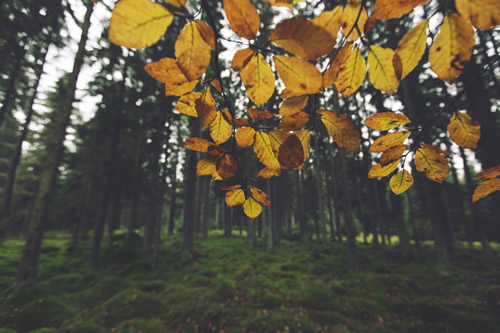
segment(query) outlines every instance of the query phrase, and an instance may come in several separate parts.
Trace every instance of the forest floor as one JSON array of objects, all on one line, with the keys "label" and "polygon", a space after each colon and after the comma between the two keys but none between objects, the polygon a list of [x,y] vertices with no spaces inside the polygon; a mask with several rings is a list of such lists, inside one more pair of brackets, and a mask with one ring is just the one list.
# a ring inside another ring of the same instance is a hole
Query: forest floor
[{"label": "forest floor", "polygon": [[494,243],[497,254],[492,260],[482,256],[480,251],[458,247],[452,256],[452,274],[445,276],[439,275],[432,246],[424,246],[413,258],[401,260],[397,246],[377,249],[359,243],[358,257],[361,269],[354,273],[346,271],[346,247],[333,243],[324,246],[319,242],[304,243],[284,241],[269,254],[262,241],[255,250],[249,247],[247,240],[240,238],[223,238],[215,236],[195,242],[195,260],[191,264],[181,259],[182,240],[180,236],[170,236],[163,242],[160,270],[150,271],[150,256],[142,252],[142,242],[115,241],[113,246],[104,246],[99,267],[92,268],[88,266],[89,243],[83,243],[79,250],[69,250],[69,233],[49,232],[43,244],[37,286],[12,293],[23,241],[11,239],[0,245],[0,332],[144,332],[426,332],[500,332],[500,272],[499,245]]}]

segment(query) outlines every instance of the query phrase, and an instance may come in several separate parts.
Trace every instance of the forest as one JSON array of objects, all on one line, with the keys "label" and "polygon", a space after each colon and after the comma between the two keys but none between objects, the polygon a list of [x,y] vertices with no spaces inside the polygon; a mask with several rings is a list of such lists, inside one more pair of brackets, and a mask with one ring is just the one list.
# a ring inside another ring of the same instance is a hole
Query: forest
[{"label": "forest", "polygon": [[500,1],[492,0],[7,0],[0,2],[0,324],[0,333],[30,332],[500,332]]}]

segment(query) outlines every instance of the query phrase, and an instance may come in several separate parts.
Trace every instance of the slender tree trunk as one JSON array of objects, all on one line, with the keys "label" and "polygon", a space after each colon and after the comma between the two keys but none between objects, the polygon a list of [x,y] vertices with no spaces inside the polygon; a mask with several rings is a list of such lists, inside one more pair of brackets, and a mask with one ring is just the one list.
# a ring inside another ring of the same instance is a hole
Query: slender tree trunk
[{"label": "slender tree trunk", "polygon": [[[267,234],[268,237],[267,242],[267,251],[270,252],[273,250],[274,246],[273,226],[272,211],[268,209],[268,214],[266,214],[266,218]],[[269,179],[266,180],[267,189],[267,193],[271,194],[271,184]]]},{"label": "slender tree trunk", "polygon": [[87,208],[88,202],[90,196],[91,184],[91,179],[90,175],[87,171],[84,176],[82,193],[80,197],[80,201],[78,209],[73,227],[72,236],[71,246],[76,247],[80,238],[80,235],[83,228],[82,226],[86,217]]},{"label": "slender tree trunk", "polygon": [[348,258],[348,264],[349,270],[354,271],[358,270],[356,251],[356,235],[353,217],[352,214],[352,203],[351,194],[346,162],[345,153],[341,148],[339,152],[341,164],[342,180],[343,187],[344,193],[343,197],[344,199],[344,213],[347,232]]},{"label": "slender tree trunk", "polygon": [[401,197],[393,194],[391,194],[391,198],[393,213],[393,219],[397,224],[399,240],[401,251],[401,255],[403,259],[406,259],[408,256],[410,248],[409,239],[408,233],[405,221],[404,211],[402,199]]},{"label": "slender tree trunk", "polygon": [[209,228],[208,224],[210,213],[211,194],[210,189],[210,178],[204,176],[203,181],[204,185],[203,190],[203,201],[204,203],[202,211],[201,222],[202,232],[202,236],[204,239],[208,238],[208,234]]},{"label": "slender tree trunk", "polygon": [[[296,185],[297,210],[297,216],[299,220],[301,240],[305,241],[306,240],[308,239],[307,230],[307,226],[305,218],[303,198],[304,198],[303,193],[302,186],[299,173],[301,172],[300,170],[296,170],[296,172],[294,172]],[[261,234],[259,231],[259,235]]]},{"label": "slender tree trunk", "polygon": [[41,174],[39,186],[29,224],[27,239],[23,251],[18,273],[17,284],[20,287],[33,283],[36,277],[44,224],[46,217],[50,196],[63,152],[66,129],[69,123],[76,87],[77,81],[83,62],[88,32],[90,25],[90,19],[94,6],[93,2],[88,1],[84,21],[82,27],[82,33],[69,82],[60,113],[61,122],[56,125],[53,134],[53,144],[47,147],[46,158],[47,163]]},{"label": "slender tree trunk", "polygon": [[168,230],[168,234],[173,234],[175,226],[176,207],[177,193],[177,180],[175,175],[174,174],[172,181],[172,185],[171,192],[169,209]]},{"label": "slender tree trunk", "polygon": [[[326,223],[325,210],[324,198],[323,189],[323,184],[322,173],[320,169],[315,170],[314,175],[315,180],[318,199],[318,211],[320,223],[321,232],[320,237],[323,244],[327,243]],[[319,168],[319,164],[315,167]]]},{"label": "slender tree trunk", "polygon": [[417,250],[421,249],[420,248],[420,244],[419,229],[418,231],[415,219],[416,221],[416,216],[415,211],[411,197],[411,193],[409,192],[410,191],[406,192],[406,197],[408,201],[409,213],[411,225],[412,229],[413,237]]}]

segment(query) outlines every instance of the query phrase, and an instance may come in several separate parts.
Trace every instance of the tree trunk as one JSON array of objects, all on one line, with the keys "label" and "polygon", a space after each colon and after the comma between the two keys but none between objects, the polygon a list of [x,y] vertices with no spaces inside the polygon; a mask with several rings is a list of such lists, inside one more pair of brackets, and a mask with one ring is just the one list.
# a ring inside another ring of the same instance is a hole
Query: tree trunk
[{"label": "tree trunk", "polygon": [[347,231],[348,258],[348,264],[349,270],[354,271],[358,270],[356,251],[356,235],[353,217],[352,214],[352,203],[351,194],[346,162],[345,153],[342,149],[339,149],[340,159],[341,163],[342,181],[344,193],[343,197],[345,222]]},{"label": "tree trunk", "polygon": [[86,12],[82,28],[82,33],[74,63],[72,72],[70,76],[68,86],[60,114],[60,123],[56,124],[53,134],[53,144],[47,146],[46,157],[47,164],[41,174],[39,186],[29,224],[27,239],[23,251],[18,273],[17,284],[20,287],[33,283],[36,277],[44,224],[47,212],[50,196],[63,152],[66,129],[69,123],[76,87],[77,81],[83,62],[88,32],[90,25],[90,19],[94,6],[93,2],[88,1],[86,8]]},{"label": "tree trunk", "polygon": [[[305,241],[306,240],[308,239],[306,219],[305,218],[303,198],[303,193],[301,181],[299,173],[303,171],[297,170],[294,173],[295,177],[296,187],[297,209],[297,217],[299,221],[300,228],[300,232],[301,240]],[[259,234],[260,236],[260,231]]]},{"label": "tree trunk", "polygon": [[169,211],[168,228],[168,233],[169,235],[173,234],[175,226],[176,207],[177,193],[177,180],[175,175],[174,174],[172,181],[172,185],[170,199]]},{"label": "tree trunk", "polygon": [[398,234],[401,253],[401,257],[405,260],[408,256],[410,248],[409,239],[408,233],[405,221],[404,211],[402,199],[401,197],[397,195],[391,194],[391,198],[393,214],[393,219],[397,224]]}]

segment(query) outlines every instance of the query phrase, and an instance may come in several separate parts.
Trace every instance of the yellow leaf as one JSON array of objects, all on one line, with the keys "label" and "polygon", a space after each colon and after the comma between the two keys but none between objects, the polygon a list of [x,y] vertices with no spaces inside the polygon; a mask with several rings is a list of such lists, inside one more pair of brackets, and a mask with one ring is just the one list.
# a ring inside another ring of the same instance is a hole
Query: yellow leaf
[{"label": "yellow leaf", "polygon": [[241,78],[243,83],[246,88],[246,92],[250,99],[257,105],[262,105],[273,95],[275,88],[275,77],[271,68],[260,53],[253,56],[246,66],[245,65],[241,71]]},{"label": "yellow leaf", "polygon": [[197,79],[204,74],[210,64],[211,54],[211,47],[205,41],[201,35],[195,22],[187,23],[180,34],[175,44],[175,55],[177,58],[178,65],[181,70],[190,81]]},{"label": "yellow leaf", "polygon": [[288,89],[301,95],[314,94],[320,92],[323,88],[323,79],[321,74],[314,65],[304,60],[298,58],[285,56],[274,56],[275,65],[280,77]]},{"label": "yellow leaf", "polygon": [[179,7],[183,7],[185,4],[185,0],[166,0],[169,2],[174,5]]},{"label": "yellow leaf", "polygon": [[205,139],[195,137],[191,137],[187,139],[186,139],[184,143],[184,148],[200,152],[208,152],[209,147],[214,146],[215,146],[213,143]]},{"label": "yellow leaf", "polygon": [[281,174],[281,169],[274,169],[267,167],[265,167],[258,172],[256,176],[258,177],[267,179],[272,177],[274,176],[279,177]]},{"label": "yellow leaf", "polygon": [[496,166],[494,166],[487,169],[479,173],[474,177],[485,179],[491,179],[500,176],[500,165]]},{"label": "yellow leaf", "polygon": [[383,152],[389,149],[389,148],[403,144],[408,137],[412,132],[406,131],[398,131],[396,132],[387,134],[375,140],[375,141],[370,147],[369,152]]},{"label": "yellow leaf", "polygon": [[265,0],[275,6],[282,6],[292,9],[292,5],[301,2],[305,0]]},{"label": "yellow leaf", "polygon": [[417,170],[421,172],[425,172],[426,177],[436,182],[441,183],[448,177],[449,169],[448,161],[446,159],[443,155],[436,152],[427,148],[419,148],[415,154],[415,163]]},{"label": "yellow leaf", "polygon": [[336,42],[335,38],[329,33],[321,27],[301,17],[295,17],[281,22],[270,32],[269,40],[287,51],[301,58],[312,60],[317,59],[329,53],[332,49]]},{"label": "yellow leaf", "polygon": [[475,122],[468,114],[460,112],[455,112],[452,116],[449,123],[448,128],[450,139],[454,142],[461,147],[471,149],[475,149],[478,141],[479,141],[481,133],[479,123]]},{"label": "yellow leaf", "polygon": [[368,57],[369,78],[375,88],[385,92],[391,95],[395,94],[399,86],[399,81],[396,75],[393,63],[394,54],[394,50],[387,48],[383,48],[379,46],[371,45]]},{"label": "yellow leaf", "polygon": [[165,85],[165,95],[168,96],[182,96],[190,92],[195,88],[199,81],[200,80],[195,80],[193,81],[187,82],[179,86],[172,86],[168,81]]},{"label": "yellow leaf", "polygon": [[280,129],[287,131],[293,131],[301,128],[306,125],[309,121],[309,115],[306,113],[301,111],[299,112],[285,116],[281,119],[279,126]]},{"label": "yellow leaf", "polygon": [[202,21],[198,20],[195,20],[194,22],[202,38],[205,42],[208,46],[209,45],[212,50],[216,50],[216,46],[215,35],[212,29],[212,28]]},{"label": "yellow leaf", "polygon": [[251,197],[250,197],[245,200],[243,207],[245,215],[253,219],[257,218],[261,213],[262,212],[262,208],[261,204]]},{"label": "yellow leaf", "polygon": [[334,112],[327,110],[318,110],[317,113],[322,115],[321,119],[325,126],[328,132],[337,143],[341,147],[349,151],[356,152],[360,152],[360,144],[361,140],[360,135],[358,131],[352,122],[350,118],[345,115]]},{"label": "yellow leaf", "polygon": [[324,74],[324,82],[325,88],[327,88],[334,84],[336,81],[342,65],[350,55],[352,51],[352,47],[353,43],[351,42],[347,42],[335,53],[328,68]]},{"label": "yellow leaf", "polygon": [[234,158],[230,155],[229,154],[225,154],[222,156],[218,158],[216,165],[216,171],[219,176],[224,180],[226,180],[232,178],[236,172],[238,167],[236,162]]},{"label": "yellow leaf", "polygon": [[198,116],[202,123],[203,128],[208,128],[215,118],[216,116],[216,108],[215,101],[212,96],[209,90],[207,88],[195,102],[195,106]]},{"label": "yellow leaf", "polygon": [[216,172],[216,160],[214,157],[210,156],[211,157],[204,158],[198,161],[197,166],[197,174],[198,176],[211,175],[215,172]]},{"label": "yellow leaf", "polygon": [[383,112],[381,113],[376,113],[375,115],[371,116],[364,121],[365,125],[375,130],[380,131],[386,131],[402,125],[407,124],[411,122],[405,115],[399,113],[393,112]]},{"label": "yellow leaf", "polygon": [[461,16],[471,21],[471,22],[476,28],[483,29],[487,29],[495,27],[500,24],[500,2],[497,0],[456,0],[455,2],[457,9]]},{"label": "yellow leaf", "polygon": [[250,191],[254,199],[260,203],[264,205],[269,207],[271,203],[266,193],[263,191],[255,187],[251,186],[249,186]]},{"label": "yellow leaf", "polygon": [[335,84],[337,89],[344,97],[348,97],[354,94],[361,85],[365,77],[366,73],[366,64],[361,54],[361,52],[357,47],[353,51],[342,65]]},{"label": "yellow leaf", "polygon": [[197,80],[189,82],[179,67],[175,59],[171,58],[163,58],[161,60],[147,64],[144,68],[152,77],[161,82],[165,83],[165,91],[167,96],[181,96],[190,91],[192,91],[198,82]]},{"label": "yellow leaf", "polygon": [[368,174],[368,178],[372,179],[375,178],[381,178],[385,177],[389,175],[396,169],[399,162],[397,160],[383,167],[380,163],[373,165]]},{"label": "yellow leaf", "polygon": [[293,134],[278,130],[269,131],[269,136],[273,152],[277,157],[281,167],[285,169],[294,169],[302,165],[304,161],[304,153],[302,144],[299,138]]},{"label": "yellow leaf", "polygon": [[237,33],[240,36],[247,39],[253,39],[256,37],[259,30],[260,20],[257,10],[249,0],[224,0],[224,9],[226,16],[233,31]]},{"label": "yellow leaf", "polygon": [[264,132],[258,131],[256,133],[254,145],[254,151],[257,157],[261,163],[268,167],[272,169],[280,169],[280,164],[278,160],[273,151],[269,135]]},{"label": "yellow leaf", "polygon": [[231,207],[244,204],[245,200],[245,194],[243,190],[241,189],[237,189],[235,190],[231,190],[225,193],[225,200],[227,207]]},{"label": "yellow leaf", "polygon": [[300,96],[292,97],[287,99],[281,104],[279,114],[282,116],[288,116],[302,111],[305,107],[308,101],[308,96],[306,95],[302,95],[304,96]]},{"label": "yellow leaf", "polygon": [[121,0],[115,7],[112,14],[109,31],[109,40],[113,43],[130,48],[141,49],[155,44],[165,33],[173,18],[173,14],[161,5],[152,2],[148,0]]},{"label": "yellow leaf", "polygon": [[392,176],[389,183],[391,189],[394,194],[399,195],[403,193],[409,189],[413,184],[414,181],[412,176],[408,171],[404,170]]},{"label": "yellow leaf", "polygon": [[372,15],[378,19],[385,20],[399,17],[408,13],[414,8],[420,5],[426,4],[429,0],[376,0]]},{"label": "yellow leaf", "polygon": [[321,15],[313,19],[311,22],[316,25],[322,28],[329,33],[334,40],[336,40],[341,24],[342,11],[343,11],[341,6],[337,6],[332,10],[328,11],[324,11]]},{"label": "yellow leaf", "polygon": [[235,136],[237,143],[240,148],[245,148],[249,147],[253,145],[255,141],[256,132],[255,131],[252,127],[242,127],[244,128],[240,128],[236,133]]},{"label": "yellow leaf", "polygon": [[494,179],[490,179],[485,181],[478,185],[478,186],[474,192],[472,200],[473,203],[477,202],[477,201],[486,196],[496,191],[500,191],[500,178],[496,178]]},{"label": "yellow leaf", "polygon": [[427,32],[429,19],[426,19],[407,32],[400,41],[396,50],[396,54],[401,64],[401,71],[398,76],[400,80],[406,77],[418,64],[424,53],[426,48]]},{"label": "yellow leaf", "polygon": [[454,82],[464,69],[465,64],[470,58],[472,54],[472,50],[475,43],[475,37],[473,27],[463,18],[458,14],[449,12],[445,17],[438,34],[434,40],[434,42],[430,49],[429,56],[429,61],[432,69],[440,79],[450,83]]},{"label": "yellow leaf", "polygon": [[[359,2],[353,1],[349,1],[345,7],[341,18],[342,30],[344,36],[348,36],[349,40],[354,41],[360,37],[360,33],[364,33],[364,28],[365,24],[368,19],[368,15],[366,11]],[[357,19],[356,28],[354,25]],[[360,15],[358,19],[358,14]],[[361,15],[360,13],[361,9]]]},{"label": "yellow leaf", "polygon": [[392,147],[383,152],[382,156],[379,163],[383,166],[384,166],[397,160],[402,156],[406,149],[406,145],[398,145],[393,147]]},{"label": "yellow leaf", "polygon": [[247,48],[239,50],[234,54],[232,62],[232,69],[238,71],[244,68],[252,58],[254,54],[254,53],[251,49]]},{"label": "yellow leaf", "polygon": [[201,97],[201,93],[197,92],[191,92],[187,94],[182,96],[178,101],[176,105],[174,110],[192,117],[198,117],[198,115],[196,111],[195,104],[196,100]]},{"label": "yellow leaf", "polygon": [[216,144],[219,145],[227,141],[231,137],[232,133],[232,126],[230,122],[226,117],[221,111],[217,111],[216,116],[212,123],[211,122],[209,129],[210,135]]},{"label": "yellow leaf", "polygon": [[303,147],[304,155],[304,163],[307,159],[310,151],[310,131],[308,130],[298,130],[300,131],[295,131],[294,133],[299,139]]}]

